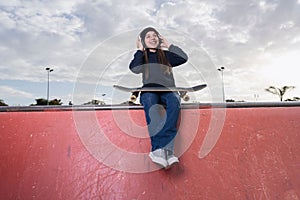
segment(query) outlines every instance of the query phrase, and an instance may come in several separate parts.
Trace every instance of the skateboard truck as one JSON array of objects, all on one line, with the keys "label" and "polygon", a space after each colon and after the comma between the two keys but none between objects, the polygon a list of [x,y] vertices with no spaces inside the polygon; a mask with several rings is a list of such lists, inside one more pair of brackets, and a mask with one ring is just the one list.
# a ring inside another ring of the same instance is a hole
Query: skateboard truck
[{"label": "skateboard truck", "polygon": [[[179,96],[184,100],[182,101],[188,101],[190,100],[190,96],[185,93],[187,92],[179,92]],[[135,103],[139,95],[139,92],[133,92],[130,97],[130,101],[134,103],[134,101]]]},{"label": "skateboard truck", "polygon": [[[179,91],[179,94],[181,98],[185,101],[189,101],[190,99],[189,94],[188,96],[186,91]],[[131,102],[135,102],[137,99],[139,95],[139,92],[132,92],[131,97],[130,95],[130,100]]]},{"label": "skateboard truck", "polygon": [[179,94],[181,98],[185,101],[189,101],[190,99],[189,94],[188,96],[186,91],[179,91]]}]

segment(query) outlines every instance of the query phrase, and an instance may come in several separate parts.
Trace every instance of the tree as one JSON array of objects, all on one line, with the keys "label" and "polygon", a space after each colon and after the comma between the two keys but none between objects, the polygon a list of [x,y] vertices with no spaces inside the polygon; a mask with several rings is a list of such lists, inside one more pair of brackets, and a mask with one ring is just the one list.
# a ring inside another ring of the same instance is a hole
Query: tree
[{"label": "tree", "polygon": [[283,86],[282,88],[278,88],[274,86],[269,86],[269,88],[265,89],[266,91],[279,96],[281,102],[282,100],[283,102],[283,97],[286,92],[290,90],[295,88],[295,86]]},{"label": "tree", "polygon": [[300,97],[293,97],[293,99],[289,99],[291,98],[284,100],[287,101],[300,101]]},{"label": "tree", "polygon": [[1,98],[0,100],[0,106],[8,106],[8,104],[6,104]]},{"label": "tree", "polygon": [[60,101],[62,100],[60,99],[54,99],[50,101],[49,100],[49,105],[61,105],[64,103]]},{"label": "tree", "polygon": [[83,104],[84,105],[105,105],[105,102],[100,100],[92,99],[94,100],[92,100],[88,102]]},{"label": "tree", "polygon": [[[36,100],[36,104],[31,104],[32,106],[39,105],[48,105],[47,99],[41,98],[37,99],[34,100]],[[50,101],[49,100],[49,105],[62,105],[61,99],[54,99]]]},{"label": "tree", "polygon": [[47,99],[41,98],[37,99],[34,100],[36,100],[36,104],[31,104],[34,105],[47,105]]}]

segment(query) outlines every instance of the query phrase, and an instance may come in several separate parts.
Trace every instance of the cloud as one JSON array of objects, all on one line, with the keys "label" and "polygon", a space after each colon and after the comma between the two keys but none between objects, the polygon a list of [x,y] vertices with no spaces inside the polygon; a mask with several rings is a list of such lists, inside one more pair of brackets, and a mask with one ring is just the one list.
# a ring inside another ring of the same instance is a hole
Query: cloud
[{"label": "cloud", "polygon": [[4,97],[9,97],[7,98],[15,97],[32,98],[33,98],[33,95],[31,93],[25,92],[21,90],[16,89],[9,86],[0,86],[0,92],[3,98]]},{"label": "cloud", "polygon": [[[44,82],[46,73],[45,67],[54,67],[54,72],[51,76],[52,80],[63,82],[78,82],[87,83],[91,82],[108,86],[121,81],[134,85],[141,81],[127,69],[135,49],[135,40],[140,30],[147,26],[155,26],[161,32],[165,34],[170,41],[182,46],[190,54],[193,50],[187,46],[185,37],[191,40],[205,52],[216,66],[226,66],[226,77],[225,82],[229,95],[235,96],[239,95],[252,96],[255,91],[267,84],[263,79],[267,76],[267,70],[260,70],[274,68],[274,73],[279,74],[281,70],[270,65],[275,65],[276,60],[271,61],[275,56],[300,53],[300,30],[299,1],[295,0],[280,1],[276,0],[264,1],[216,0],[212,1],[182,0],[175,1],[153,0],[148,1],[130,0],[126,1],[116,0],[87,1],[83,0],[71,1],[62,1],[56,0],[49,2],[33,0],[29,1],[15,1],[0,2],[0,66],[1,80],[23,80],[35,82]],[[186,72],[184,68],[176,70],[183,76],[190,76],[189,81],[196,83],[198,77],[192,76],[193,68],[188,66]],[[119,46],[128,47],[128,51],[120,51]],[[299,81],[295,80],[295,86],[300,87]],[[252,92],[247,92],[247,87],[253,88]],[[216,77],[201,77],[207,79]],[[236,90],[237,85],[242,88]],[[123,78],[128,75],[127,81]],[[101,46],[103,44],[112,46]],[[174,34],[177,30],[178,35]]]},{"label": "cloud", "polygon": [[[6,16],[0,23],[0,42],[3,47],[1,50],[1,57],[0,70],[5,76],[0,79],[13,79],[37,81],[43,80],[43,71],[46,66],[51,65],[59,65],[63,67],[73,68],[78,66],[80,62],[78,55],[71,52],[76,52],[79,48],[79,36],[84,30],[83,24],[81,19],[72,14],[73,4],[59,1],[54,1],[50,4],[46,4],[39,1],[28,1],[21,3],[15,1],[14,5],[11,4],[1,5],[2,16]],[[78,50],[78,53],[85,53]]]}]

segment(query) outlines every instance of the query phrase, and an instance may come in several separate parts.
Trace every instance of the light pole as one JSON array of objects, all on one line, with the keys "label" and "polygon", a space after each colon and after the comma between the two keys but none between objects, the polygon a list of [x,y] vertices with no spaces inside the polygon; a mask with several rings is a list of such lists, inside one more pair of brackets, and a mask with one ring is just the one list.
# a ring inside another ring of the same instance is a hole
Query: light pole
[{"label": "light pole", "polygon": [[225,97],[224,84],[223,74],[223,70],[226,68],[222,66],[223,67],[218,68],[218,72],[219,70],[221,72],[222,84],[222,88],[223,98],[223,102],[225,102]]},{"label": "light pole", "polygon": [[255,101],[257,101],[259,97],[259,95],[258,94],[254,94]]},{"label": "light pole", "polygon": [[47,91],[47,105],[49,105],[49,82],[50,72],[54,71],[55,70],[48,67],[44,69],[46,69],[48,73]]},{"label": "light pole", "polygon": [[104,98],[106,95],[104,92],[102,95],[102,100],[101,104],[104,105],[105,104],[104,99]]}]

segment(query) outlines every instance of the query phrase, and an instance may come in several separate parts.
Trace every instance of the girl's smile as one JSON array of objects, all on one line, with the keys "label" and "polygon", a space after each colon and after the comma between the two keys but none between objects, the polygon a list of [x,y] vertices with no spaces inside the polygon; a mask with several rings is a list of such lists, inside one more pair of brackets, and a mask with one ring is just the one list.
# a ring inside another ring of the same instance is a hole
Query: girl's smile
[{"label": "girl's smile", "polygon": [[158,35],[153,31],[150,31],[146,34],[145,39],[145,44],[147,48],[155,50],[158,48],[159,48],[159,46],[160,44]]}]

